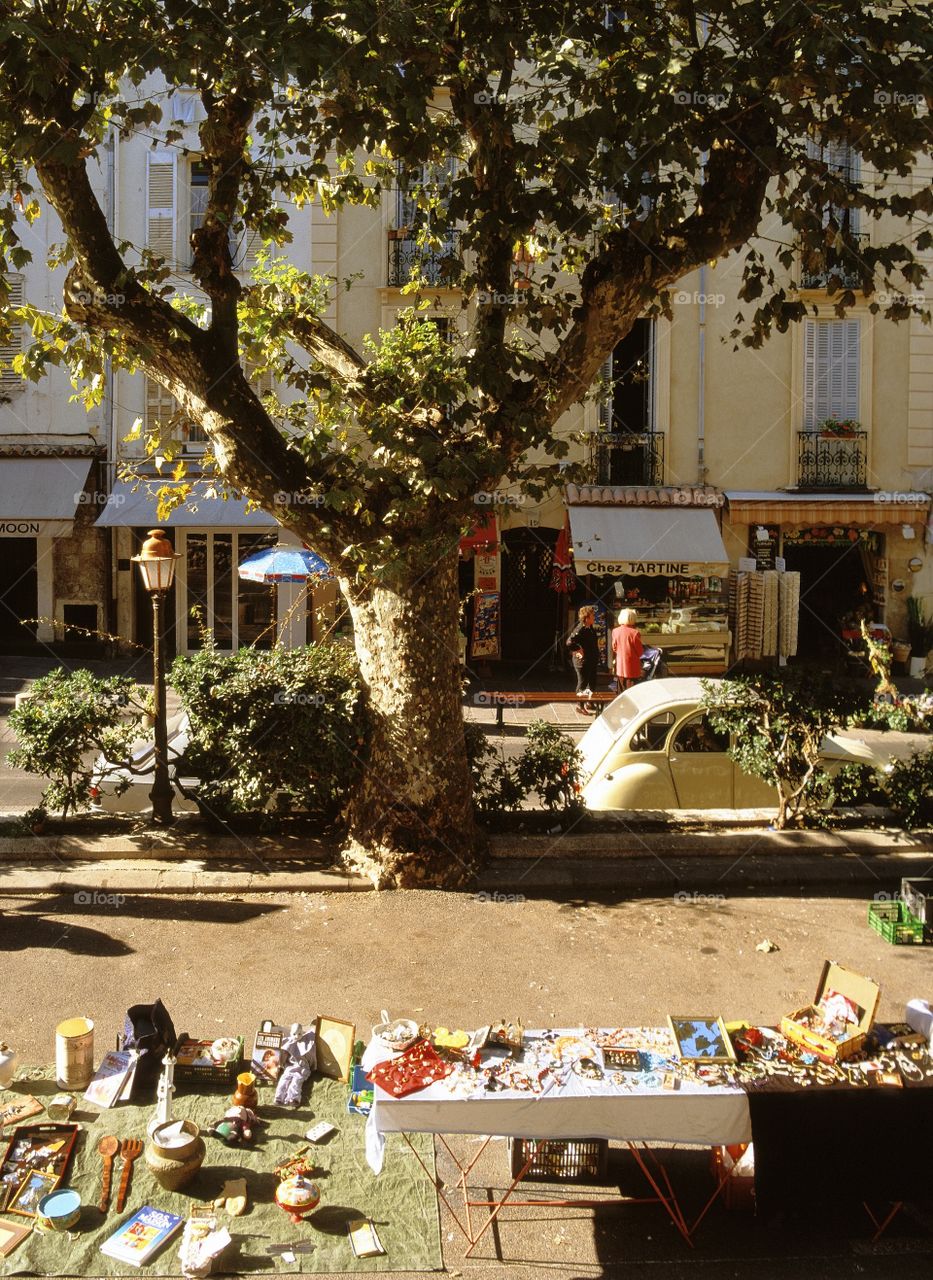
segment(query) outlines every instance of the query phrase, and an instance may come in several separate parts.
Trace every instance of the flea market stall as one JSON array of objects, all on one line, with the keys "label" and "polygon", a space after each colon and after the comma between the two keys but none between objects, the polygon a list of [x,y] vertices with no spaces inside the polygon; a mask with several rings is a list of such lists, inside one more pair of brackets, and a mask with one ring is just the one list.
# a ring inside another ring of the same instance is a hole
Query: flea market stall
[{"label": "flea market stall", "polygon": [[[277,1272],[428,1271],[442,1268],[437,1198],[443,1199],[472,1252],[505,1208],[614,1203],[659,1205],[688,1248],[713,1204],[752,1203],[751,1187],[762,1209],[802,1208],[819,1213],[828,1196],[866,1209],[877,1238],[906,1201],[928,1194],[927,1160],[933,1136],[932,1006],[912,1000],[904,1024],[877,1025],[878,988],[866,978],[827,961],[811,1005],[785,1013],[778,1026],[758,1027],[708,1014],[668,1014],[665,1025],[525,1029],[518,1020],[491,1023],[470,1032],[385,1015],[365,1047],[350,1022],[323,1016],[287,1027],[265,1020],[250,1040],[231,1027],[212,1040],[177,1034],[162,1002],[130,1008],[120,1048],[95,1050],[93,1020],[75,1016],[55,1028],[56,1067],[22,1067],[4,1041],[0,1050],[0,1274],[91,1276],[131,1274],[140,1266],[159,1276]],[[610,1160],[610,1142],[631,1164],[641,1190],[591,1201],[576,1183],[621,1187]],[[706,1179],[702,1200],[684,1196],[669,1156],[675,1146],[696,1154]],[[499,1178],[476,1185],[474,1168],[495,1135],[510,1140]],[[441,1181],[435,1168],[435,1140],[457,1166],[456,1181]],[[888,1159],[892,1131],[911,1135],[895,1160]],[[535,1181],[557,1183],[560,1197],[535,1195]],[[812,1155],[801,1169],[801,1134]],[[476,1135],[469,1145],[451,1135]]]}]

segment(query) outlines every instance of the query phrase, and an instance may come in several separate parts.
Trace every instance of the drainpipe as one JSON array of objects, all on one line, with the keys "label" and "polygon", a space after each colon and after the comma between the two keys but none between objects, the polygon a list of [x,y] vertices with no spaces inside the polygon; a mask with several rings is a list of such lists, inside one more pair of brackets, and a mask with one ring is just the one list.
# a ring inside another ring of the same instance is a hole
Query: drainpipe
[{"label": "drainpipe", "polygon": [[705,485],[707,477],[707,469],[705,461],[705,391],[706,303],[707,267],[705,263],[699,268],[698,349],[697,428],[697,486]]},{"label": "drainpipe", "polygon": [[[117,454],[115,401],[113,382],[114,373],[111,360],[107,357],[104,368],[104,388],[102,404],[102,415],[107,445],[105,490],[109,496],[112,489]],[[106,179],[105,202],[105,217],[108,230],[113,238],[115,233],[116,219],[116,130],[111,126],[105,144],[105,171]],[[107,595],[108,606],[105,628],[112,635],[117,633],[117,612],[116,585],[118,580],[117,563],[119,528],[111,528],[109,532],[110,538],[110,550]]]}]

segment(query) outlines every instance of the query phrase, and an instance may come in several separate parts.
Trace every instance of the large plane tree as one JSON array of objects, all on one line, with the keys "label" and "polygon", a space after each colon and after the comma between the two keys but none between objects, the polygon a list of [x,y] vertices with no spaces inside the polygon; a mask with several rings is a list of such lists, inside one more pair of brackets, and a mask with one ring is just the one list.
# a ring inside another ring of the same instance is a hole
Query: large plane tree
[{"label": "large plane tree", "polygon": [[[602,362],[639,317],[667,306],[665,291],[697,266],[734,254],[743,278],[736,341],[757,345],[806,314],[794,284],[803,263],[823,262],[839,313],[854,302],[851,274],[893,320],[908,315],[923,281],[932,193],[910,182],[910,170],[929,143],[931,27],[923,8],[889,0],[709,0],[635,0],[617,9],[598,3],[467,0],[314,0],[0,0],[0,165],[7,195],[0,218],[2,269],[20,270],[29,256],[25,223],[48,201],[65,228],[58,259],[68,265],[60,310],[22,310],[34,334],[20,369],[37,378],[51,361],[66,362],[94,398],[105,366],[142,370],[165,387],[206,434],[220,481],[255,500],[329,560],[348,604],[373,719],[367,770],[348,811],[347,856],[382,885],[460,884],[469,878],[481,846],[473,818],[460,706],[456,572],[459,535],[500,482],[547,484],[541,453],[562,455],[554,424],[590,393]],[[464,340],[446,344],[412,293],[413,313],[360,348],[325,323],[327,285],[273,254],[288,239],[286,204],[372,204],[396,181],[405,186],[429,296],[438,279],[463,291]],[[114,240],[94,180],[108,129],[178,140],[146,77],[158,73],[201,94],[200,150],[209,180],[205,215],[192,240],[192,270],[204,308],[183,297],[184,283],[143,247]],[[260,235],[272,252],[253,283],[242,283],[230,254],[246,231]],[[257,397],[247,369],[274,371],[281,400]],[[850,235],[857,209],[872,243]],[[858,173],[839,159],[852,151],[862,158]]]}]

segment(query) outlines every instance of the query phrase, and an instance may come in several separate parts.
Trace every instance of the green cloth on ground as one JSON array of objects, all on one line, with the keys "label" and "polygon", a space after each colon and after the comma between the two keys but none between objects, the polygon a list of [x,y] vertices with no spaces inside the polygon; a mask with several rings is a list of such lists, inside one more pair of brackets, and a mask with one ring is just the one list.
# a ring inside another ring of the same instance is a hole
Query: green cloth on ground
[{"label": "green cloth on ground", "polygon": [[[124,1213],[115,1210],[122,1161],[114,1161],[109,1213],[99,1212],[102,1163],[96,1144],[104,1134],[147,1140],[146,1128],[154,1113],[155,1100],[102,1110],[79,1100],[72,1120],[81,1126],[72,1159],[62,1184],[80,1192],[83,1207],[79,1227],[70,1234],[35,1231],[8,1256],[0,1259],[0,1275],[34,1274],[44,1276],[181,1275],[178,1253],[182,1227],[149,1264],[137,1269],[103,1255],[98,1247],[140,1208],[148,1204],[186,1217],[192,1206],[216,1198],[227,1179],[246,1177],[249,1200],[245,1215],[235,1218],[220,1210],[217,1226],[226,1226],[234,1240],[215,1265],[216,1274],[277,1274],[440,1270],[443,1266],[437,1200],[434,1188],[400,1134],[390,1135],[384,1172],[376,1178],[365,1161],[363,1116],[347,1114],[347,1085],[313,1076],[302,1106],[294,1110],[274,1107],[272,1088],[259,1089],[259,1116],[266,1121],[255,1146],[229,1147],[204,1132],[229,1107],[232,1090],[195,1093],[177,1084],[173,1115],[199,1124],[207,1147],[204,1163],[193,1181],[179,1193],[161,1189],[140,1155],[134,1165]],[[296,1226],[274,1202],[274,1167],[307,1145],[309,1157],[322,1172],[311,1175],[321,1190],[321,1206],[307,1221]],[[372,1218],[387,1255],[356,1260],[345,1227],[355,1217]],[[44,1104],[59,1090],[49,1070],[19,1071],[16,1083],[2,1095],[9,1101],[29,1092]],[[313,1241],[315,1248],[289,1264],[261,1252],[263,1246],[300,1241]],[[324,1120],[336,1125],[338,1132],[319,1145],[306,1144],[304,1134],[311,1124]],[[412,1135],[412,1141],[430,1170],[435,1167],[432,1135]],[[21,1123],[25,1125],[49,1122],[44,1112]],[[23,1225],[29,1219],[0,1212],[0,1217]],[[15,1128],[2,1131],[1,1155]]]}]

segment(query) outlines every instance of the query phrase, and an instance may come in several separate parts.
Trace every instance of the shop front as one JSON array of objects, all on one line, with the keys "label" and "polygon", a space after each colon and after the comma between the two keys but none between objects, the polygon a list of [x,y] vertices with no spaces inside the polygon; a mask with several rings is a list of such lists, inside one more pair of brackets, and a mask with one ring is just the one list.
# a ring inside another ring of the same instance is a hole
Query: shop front
[{"label": "shop front", "polygon": [[722,674],[729,665],[731,641],[725,587],[730,562],[723,543],[717,512],[725,502],[722,494],[710,488],[645,489],[624,487],[568,486],[566,493],[576,574],[581,584],[577,594],[598,605],[597,613],[611,614],[622,607],[634,608],[644,643],[661,649],[672,675]]},{"label": "shop front", "polygon": [[271,648],[284,628],[284,642],[293,645],[306,643],[308,612],[300,600],[302,584],[266,584],[240,579],[237,568],[247,557],[278,542],[281,529],[273,518],[238,498],[200,497],[174,509],[163,521],[158,519],[156,497],[145,484],[134,493],[131,484],[117,483],[97,524],[112,531],[116,566],[115,605],[118,633],[147,648],[152,644],[152,617],[149,603],[132,561],[150,528],[164,528],[179,557],[175,579],[166,608],[168,654],[192,654],[203,648],[208,632],[217,649],[230,653],[241,647]]},{"label": "shop front", "polygon": [[93,446],[83,452],[46,450],[39,456],[36,446],[0,455],[0,652],[14,654],[77,644],[97,644],[94,634],[101,626],[107,574],[106,543],[91,527],[95,499],[94,484],[97,468]]},{"label": "shop front", "polygon": [[729,509],[726,537],[731,559],[754,558],[759,569],[773,568],[776,561],[800,575],[800,602],[797,659],[830,662],[858,638],[861,621],[877,624],[895,639],[907,636],[907,599],[916,592],[917,575],[926,563],[925,532],[931,501],[925,492],[881,493],[868,496],[735,492],[727,494]]}]

